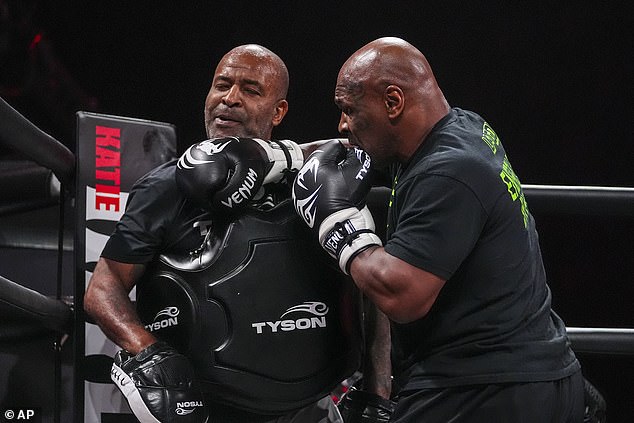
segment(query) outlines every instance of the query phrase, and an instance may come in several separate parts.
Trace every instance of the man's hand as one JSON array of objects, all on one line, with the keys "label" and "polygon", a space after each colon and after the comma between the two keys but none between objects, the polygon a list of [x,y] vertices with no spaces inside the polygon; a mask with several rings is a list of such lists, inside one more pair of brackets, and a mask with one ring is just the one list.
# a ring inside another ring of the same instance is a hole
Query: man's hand
[{"label": "man's hand", "polygon": [[295,179],[292,192],[294,204],[297,212],[318,235],[320,244],[332,257],[337,258],[342,272],[348,273],[349,264],[356,255],[373,245],[383,245],[374,231],[374,221],[365,203],[366,197],[371,187],[371,183],[369,179],[370,157],[360,149],[346,149],[337,139],[325,144],[310,155]]},{"label": "man's hand", "polygon": [[359,390],[352,388],[344,394],[337,406],[342,416],[345,423],[388,423],[395,407],[395,403],[378,395],[365,391]]},{"label": "man's hand", "polygon": [[208,140],[195,144],[188,148],[178,161],[176,173],[176,181],[180,189],[189,199],[193,200],[203,207],[213,210],[231,211],[239,208],[255,198],[263,184],[278,182],[290,171],[299,169],[303,163],[303,154],[298,144],[288,140],[267,142],[259,139],[228,137]]},{"label": "man's hand", "polygon": [[136,355],[131,355],[124,350],[119,351],[115,356],[111,371],[111,378],[124,395],[134,414],[140,422],[161,423],[175,422],[192,423],[200,423],[208,421],[208,414],[201,393],[194,379],[194,372],[187,358],[163,341],[153,344]]}]

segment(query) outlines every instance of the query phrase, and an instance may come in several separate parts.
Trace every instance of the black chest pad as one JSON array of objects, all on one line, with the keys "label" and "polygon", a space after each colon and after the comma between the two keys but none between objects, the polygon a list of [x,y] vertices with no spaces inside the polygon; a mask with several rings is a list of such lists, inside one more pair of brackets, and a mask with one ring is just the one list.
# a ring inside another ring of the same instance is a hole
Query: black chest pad
[{"label": "black chest pad", "polygon": [[361,353],[360,296],[351,280],[340,273],[331,259],[319,248],[315,239],[294,212],[291,202],[287,201],[268,211],[249,210],[231,221],[215,222],[202,247],[197,251],[161,256],[151,264],[144,278],[137,286],[137,309],[142,320],[155,335],[169,342],[190,357],[199,375],[202,386],[218,400],[252,411],[276,413],[298,408],[328,394],[335,385],[359,368]]}]

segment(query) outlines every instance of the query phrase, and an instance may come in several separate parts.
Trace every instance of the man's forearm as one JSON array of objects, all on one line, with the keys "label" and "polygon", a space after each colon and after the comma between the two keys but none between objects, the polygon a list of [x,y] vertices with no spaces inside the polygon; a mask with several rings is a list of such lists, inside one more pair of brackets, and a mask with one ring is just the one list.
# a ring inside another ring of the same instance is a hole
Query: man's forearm
[{"label": "man's forearm", "polygon": [[363,367],[363,389],[381,396],[385,398],[389,398],[391,394],[391,351],[390,322],[386,315],[379,310],[371,301],[364,297],[364,302],[365,316],[364,320],[365,332],[365,353]]},{"label": "man's forearm", "polygon": [[108,260],[100,259],[96,266],[84,298],[84,308],[86,312],[95,322],[109,339],[134,355],[157,340],[150,332],[146,330],[139,318],[133,303],[129,298],[129,292],[135,281],[143,270],[143,266],[117,263]]},{"label": "man's forearm", "polygon": [[131,353],[136,354],[158,340],[147,330],[139,319],[133,304],[127,295],[123,296],[119,295],[110,295],[100,301],[104,307],[100,309],[108,312],[101,313],[97,312],[92,316],[107,337],[122,348]]}]

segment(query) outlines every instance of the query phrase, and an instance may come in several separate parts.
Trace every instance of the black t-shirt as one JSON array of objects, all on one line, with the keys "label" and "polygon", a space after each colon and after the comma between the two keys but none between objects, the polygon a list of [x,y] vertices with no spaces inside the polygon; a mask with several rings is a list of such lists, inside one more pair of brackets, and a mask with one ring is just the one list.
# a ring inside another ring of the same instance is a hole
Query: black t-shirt
[{"label": "black t-shirt", "polygon": [[407,166],[393,169],[394,187],[388,218],[386,252],[447,280],[430,312],[424,317],[409,324],[393,324],[395,375],[407,389],[453,386],[471,384],[555,380],[574,373],[580,366],[570,347],[563,322],[551,309],[551,295],[547,283],[534,221],[529,211],[518,179],[513,171],[498,137],[490,126],[477,114],[455,108],[435,126]]},{"label": "black t-shirt", "polygon": [[124,213],[102,251],[102,256],[119,262],[147,264],[160,252],[168,252],[177,249],[181,251],[192,251],[202,245],[206,232],[212,223],[212,218],[210,214],[187,200],[179,190],[175,181],[176,159],[156,168],[137,181],[131,190]]},{"label": "black t-shirt", "polygon": [[[214,218],[211,213],[198,206],[194,202],[187,200],[178,188],[175,179],[176,159],[156,168],[137,181],[132,188],[127,202],[125,211],[106,244],[101,255],[106,258],[125,263],[146,264],[153,260],[157,254],[184,253],[194,251],[202,246],[208,231],[213,230]],[[249,206],[261,210],[267,210],[284,200],[290,198],[290,189],[285,182],[269,184],[262,188],[266,191],[256,200],[251,201]]]}]

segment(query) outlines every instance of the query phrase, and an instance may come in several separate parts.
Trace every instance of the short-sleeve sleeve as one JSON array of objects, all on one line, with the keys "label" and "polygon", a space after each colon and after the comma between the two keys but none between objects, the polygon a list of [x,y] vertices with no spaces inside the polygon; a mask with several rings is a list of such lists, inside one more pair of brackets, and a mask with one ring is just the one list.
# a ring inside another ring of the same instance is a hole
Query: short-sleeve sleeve
[{"label": "short-sleeve sleeve", "polygon": [[114,260],[127,263],[147,263],[155,256],[162,247],[168,223],[173,217],[180,198],[176,185],[169,171],[165,171],[158,174],[147,176],[137,182],[132,188],[124,213],[102,251],[102,256]]},{"label": "short-sleeve sleeve", "polygon": [[445,279],[450,278],[473,248],[478,239],[486,220],[486,213],[479,200],[469,187],[451,177],[435,175],[418,175],[400,183],[396,190],[394,202],[390,211],[390,225],[395,225],[385,246],[386,252],[418,267]]}]

